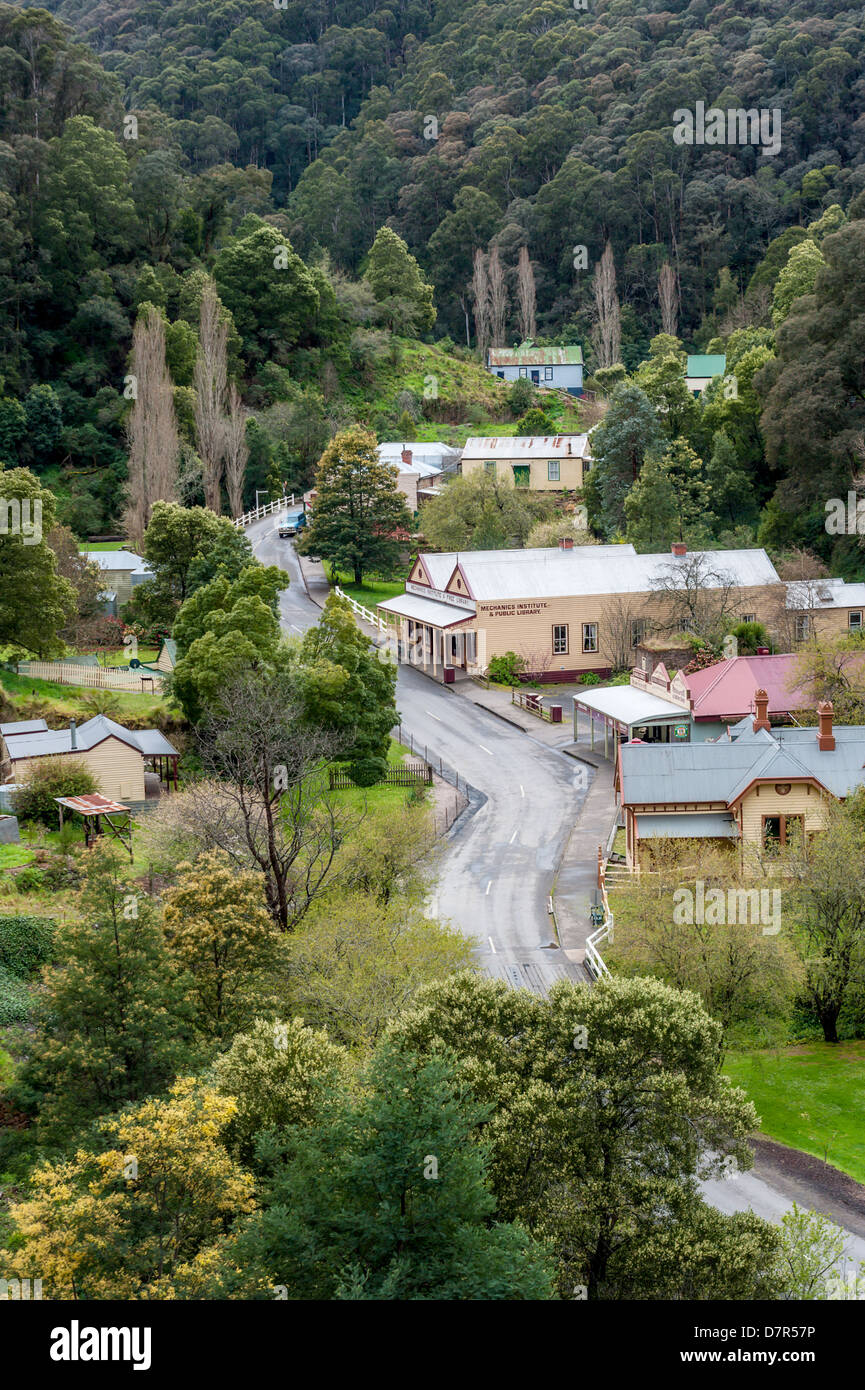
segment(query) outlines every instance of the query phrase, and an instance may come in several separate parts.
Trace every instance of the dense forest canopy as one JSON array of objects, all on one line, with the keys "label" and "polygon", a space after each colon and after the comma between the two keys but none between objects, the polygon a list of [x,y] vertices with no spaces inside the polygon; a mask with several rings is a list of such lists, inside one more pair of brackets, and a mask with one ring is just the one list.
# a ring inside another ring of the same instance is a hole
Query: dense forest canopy
[{"label": "dense forest canopy", "polygon": [[[865,90],[862,9],[831,0],[675,1],[657,11],[637,0],[478,3],[346,3],[51,0],[42,10],[0,3],[0,461],[35,468],[59,496],[61,518],[84,535],[116,522],[126,476],[128,399],[123,397],[135,322],[144,304],[164,315],[167,365],[174,386],[185,494],[197,501],[193,377],[202,274],[212,274],[231,321],[230,372],[252,417],[246,493],[271,481],[303,486],[330,435],[357,420],[378,424],[362,394],[399,360],[398,336],[475,345],[470,285],[474,252],[498,252],[511,301],[504,318],[505,342],[517,339],[517,259],[527,247],[537,292],[536,337],[583,344],[589,374],[598,367],[592,274],[609,244],[621,303],[621,363],[635,374],[664,324],[657,277],[666,263],[675,275],[679,336],[688,350],[721,351],[742,362],[743,402],[733,444],[763,506],[785,476],[797,487],[817,469],[834,488],[856,473],[864,400],[856,346],[865,277],[853,228],[865,205]],[[774,155],[755,144],[678,144],[675,113],[699,103],[779,114],[780,142]],[[433,287],[435,312],[373,288],[368,253],[385,224],[400,236],[420,268],[397,275]],[[288,246],[294,299],[269,287],[256,258]],[[811,531],[775,512],[766,542],[807,541]],[[792,250],[807,240],[811,247],[779,303],[773,297]],[[834,268],[812,317],[808,292],[825,260]],[[393,429],[402,412],[395,383],[378,427]],[[820,372],[818,409],[795,387]],[[802,424],[806,448],[793,457],[787,439]],[[846,349],[832,355],[841,322],[851,329]],[[708,463],[709,440],[692,437]],[[716,412],[712,427],[736,430]]]}]

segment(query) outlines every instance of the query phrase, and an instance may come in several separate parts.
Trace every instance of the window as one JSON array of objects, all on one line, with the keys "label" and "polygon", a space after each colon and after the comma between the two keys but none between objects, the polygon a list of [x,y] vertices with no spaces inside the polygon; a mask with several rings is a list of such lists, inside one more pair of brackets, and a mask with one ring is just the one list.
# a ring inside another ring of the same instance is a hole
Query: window
[{"label": "window", "polygon": [[752,613],[743,614],[740,621],[743,623],[754,623],[757,621],[756,614]]},{"label": "window", "polygon": [[592,460],[587,458],[582,459],[582,471],[584,476],[591,471],[593,464]]},{"label": "window", "polygon": [[505,372],[500,370],[496,372],[497,376],[497,377],[501,379],[505,379]]},{"label": "window", "polygon": [[548,463],[548,481],[560,481],[560,460],[550,460]]},{"label": "window", "polygon": [[797,615],[795,622],[795,637],[797,641],[804,641],[808,639],[810,627],[809,615]]},{"label": "window", "polygon": [[544,369],[544,376],[545,380],[553,380],[553,370],[552,366],[546,366]]},{"label": "window", "polygon": [[495,475],[496,471],[496,460],[488,460],[484,462],[484,470],[488,473]]},{"label": "window", "polygon": [[582,628],[583,640],[582,647],[584,653],[597,653],[598,649],[598,625],[595,623],[583,623]]},{"label": "window", "polygon": [[763,836],[764,845],[768,848],[787,845],[801,839],[803,828],[803,817],[799,815],[762,816]]},{"label": "window", "polygon": [[647,623],[645,619],[633,619],[631,625],[631,646],[635,647],[640,644],[645,636]]},{"label": "window", "polygon": [[526,378],[528,374],[528,369],[524,367],[519,367],[519,376],[522,378]]},{"label": "window", "polygon": [[862,631],[862,610],[857,611],[851,611],[848,616],[848,626],[851,631]]},{"label": "window", "polygon": [[564,655],[568,654],[569,647],[568,640],[568,624],[553,625],[553,655]]}]

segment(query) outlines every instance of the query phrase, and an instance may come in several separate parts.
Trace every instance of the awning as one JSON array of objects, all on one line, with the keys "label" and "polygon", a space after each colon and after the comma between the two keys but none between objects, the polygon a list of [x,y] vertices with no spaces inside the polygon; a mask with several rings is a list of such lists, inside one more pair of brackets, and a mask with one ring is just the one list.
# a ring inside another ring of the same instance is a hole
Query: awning
[{"label": "awning", "polygon": [[658,838],[738,838],[738,825],[730,813],[713,813],[655,814],[638,815],[636,819],[638,839]]},{"label": "awning", "polygon": [[404,594],[377,604],[377,609],[425,623],[440,629],[449,628],[474,619],[477,612],[473,609],[465,609],[425,598],[412,594]]},{"label": "awning", "polygon": [[690,712],[673,704],[669,701],[634,686],[623,685],[599,688],[590,694],[585,692],[573,697],[575,709],[585,713],[601,715],[611,719],[623,733],[634,726],[670,723],[690,723]]}]

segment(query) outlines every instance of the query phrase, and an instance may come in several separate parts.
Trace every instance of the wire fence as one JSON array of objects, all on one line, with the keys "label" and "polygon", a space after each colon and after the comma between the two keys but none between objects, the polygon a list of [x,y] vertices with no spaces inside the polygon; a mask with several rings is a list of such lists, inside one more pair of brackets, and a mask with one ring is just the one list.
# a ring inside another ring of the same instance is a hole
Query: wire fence
[{"label": "wire fence", "polygon": [[434,754],[430,755],[427,745],[415,740],[412,734],[400,724],[391,732],[393,737],[413,754],[421,757],[439,777],[453,785],[457,791],[468,799],[469,793],[469,787],[464,778],[448,764]]}]

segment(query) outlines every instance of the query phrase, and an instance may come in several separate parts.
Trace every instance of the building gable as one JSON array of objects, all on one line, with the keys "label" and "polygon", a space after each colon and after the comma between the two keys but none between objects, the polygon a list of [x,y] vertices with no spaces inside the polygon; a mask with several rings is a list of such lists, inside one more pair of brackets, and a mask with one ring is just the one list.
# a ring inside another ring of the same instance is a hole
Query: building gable
[{"label": "building gable", "polygon": [[409,575],[409,581],[416,584],[424,585],[428,587],[433,587],[430,578],[424,565],[422,557],[419,556],[416,560]]}]

